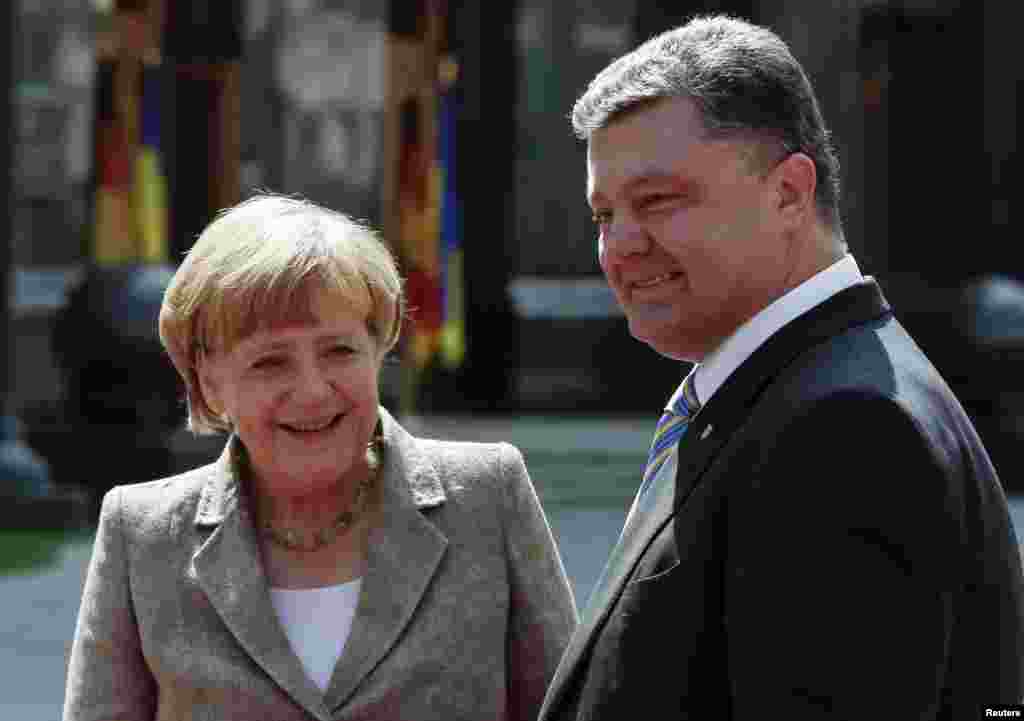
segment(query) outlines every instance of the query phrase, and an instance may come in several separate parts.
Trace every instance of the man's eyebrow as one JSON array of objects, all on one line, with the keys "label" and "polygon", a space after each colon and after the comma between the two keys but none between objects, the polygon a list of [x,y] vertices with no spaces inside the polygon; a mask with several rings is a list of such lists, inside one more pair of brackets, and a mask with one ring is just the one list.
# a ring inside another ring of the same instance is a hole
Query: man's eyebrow
[{"label": "man's eyebrow", "polygon": [[635,188],[647,185],[658,185],[669,184],[683,186],[690,186],[695,184],[695,182],[679,175],[678,173],[658,170],[653,170],[642,173],[628,180],[625,186],[627,190],[631,190]]},{"label": "man's eyebrow", "polygon": [[[682,176],[677,172],[658,169],[650,169],[641,172],[630,178],[622,186],[627,193],[651,185],[673,185],[687,190],[699,187],[699,183],[695,180]],[[592,207],[598,202],[603,202],[607,200],[606,196],[600,190],[584,196],[588,206]]]},{"label": "man's eyebrow", "polygon": [[660,170],[649,170],[638,174],[629,180],[627,185],[631,185],[639,183],[652,182],[676,181],[678,178],[678,173]]}]

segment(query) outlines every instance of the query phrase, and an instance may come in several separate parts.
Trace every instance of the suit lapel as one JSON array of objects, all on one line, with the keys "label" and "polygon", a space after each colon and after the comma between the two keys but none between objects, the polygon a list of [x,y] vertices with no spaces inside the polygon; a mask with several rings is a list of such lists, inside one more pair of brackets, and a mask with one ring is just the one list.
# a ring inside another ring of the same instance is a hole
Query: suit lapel
[{"label": "suit lapel", "polygon": [[249,655],[286,693],[316,718],[327,721],[330,717],[319,691],[307,676],[276,618],[249,512],[239,493],[239,486],[230,462],[230,445],[238,441],[232,437],[214,469],[201,497],[196,519],[197,526],[216,526],[193,558],[193,569],[200,585],[226,626]]},{"label": "suit lapel", "polygon": [[874,280],[868,279],[842,291],[785,326],[763,344],[726,382],[692,420],[678,447],[659,472],[657,480],[667,473],[675,482],[658,483],[659,493],[646,517],[633,528],[626,528],[592,594],[582,622],[574,634],[551,683],[540,717],[545,720],[557,707],[566,691],[573,687],[572,677],[586,657],[606,619],[614,607],[626,583],[649,544],[673,514],[691,495],[703,474],[742,422],[768,382],[800,353],[852,327],[886,315],[890,309]]},{"label": "suit lapel", "polygon": [[435,466],[418,449],[415,441],[382,409],[384,448],[381,490],[380,521],[370,537],[367,569],[360,601],[345,650],[336,668],[325,698],[326,706],[334,711],[351,698],[360,684],[379,664],[394,647],[411,619],[439,566],[447,547],[447,538],[422,514],[421,509],[439,505],[446,499]]},{"label": "suit lapel", "polygon": [[873,278],[866,279],[841,291],[787,324],[768,339],[732,374],[703,407],[688,429],[687,437],[701,440],[699,444],[682,443],[681,477],[678,483],[677,506],[682,503],[708,464],[707,453],[714,455],[745,420],[766,386],[799,355],[852,328],[887,316],[892,311]]}]

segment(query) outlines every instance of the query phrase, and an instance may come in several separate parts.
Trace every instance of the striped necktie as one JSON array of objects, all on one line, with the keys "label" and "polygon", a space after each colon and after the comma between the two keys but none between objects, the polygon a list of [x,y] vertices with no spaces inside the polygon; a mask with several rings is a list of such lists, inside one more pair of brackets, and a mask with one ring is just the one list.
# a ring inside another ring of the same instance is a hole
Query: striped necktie
[{"label": "striped necktie", "polygon": [[696,373],[692,372],[683,380],[682,389],[675,402],[666,408],[656,427],[639,494],[642,495],[688,427],[690,419],[699,411],[700,405],[694,386]]}]

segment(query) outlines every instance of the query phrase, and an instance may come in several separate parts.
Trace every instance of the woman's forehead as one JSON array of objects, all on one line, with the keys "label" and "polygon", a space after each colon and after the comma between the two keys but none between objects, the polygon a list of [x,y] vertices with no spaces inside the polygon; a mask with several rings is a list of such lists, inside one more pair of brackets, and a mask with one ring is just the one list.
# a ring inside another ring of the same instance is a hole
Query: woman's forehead
[{"label": "woman's forehead", "polygon": [[263,325],[251,333],[239,339],[235,349],[244,352],[272,349],[286,349],[308,343],[317,343],[339,339],[351,340],[369,336],[368,328],[364,318],[349,311],[323,316],[291,320],[281,320]]},{"label": "woman's forehead", "polygon": [[365,326],[370,309],[360,307],[359,303],[339,291],[334,291],[321,287],[306,287],[276,298],[271,294],[256,298],[247,304],[236,304],[221,318],[220,329],[210,329],[220,336],[229,348],[244,343],[249,346],[251,341],[264,341],[269,336],[320,329],[336,333],[351,327]]}]

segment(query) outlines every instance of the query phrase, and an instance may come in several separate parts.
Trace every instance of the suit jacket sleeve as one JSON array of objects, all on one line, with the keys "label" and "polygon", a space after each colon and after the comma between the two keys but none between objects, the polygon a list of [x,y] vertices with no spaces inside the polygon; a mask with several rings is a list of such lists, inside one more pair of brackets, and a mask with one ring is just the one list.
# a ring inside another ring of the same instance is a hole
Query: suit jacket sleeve
[{"label": "suit jacket sleeve", "polygon": [[156,686],[143,657],[138,629],[133,610],[128,577],[128,557],[123,530],[120,488],[114,488],[104,498],[90,563],[86,577],[69,664],[63,717],[65,721],[98,721],[109,718],[122,721],[151,720],[155,714]]},{"label": "suit jacket sleeve", "polygon": [[550,529],[520,453],[510,445],[502,444],[501,463],[505,493],[504,531],[510,583],[510,613],[507,641],[509,683],[508,690],[509,720],[534,721],[541,707],[546,690],[577,622],[577,613],[570,586]]},{"label": "suit jacket sleeve", "polygon": [[951,565],[956,562],[959,532],[952,495],[953,477],[960,472],[955,449],[941,447],[942,426],[933,418],[931,429],[895,400],[849,392],[832,396],[781,425],[762,449],[760,464],[753,468],[745,495],[733,497],[729,536],[729,560],[725,575],[728,652],[735,718],[838,719],[933,718],[945,680],[940,677],[951,636],[954,610]]}]

